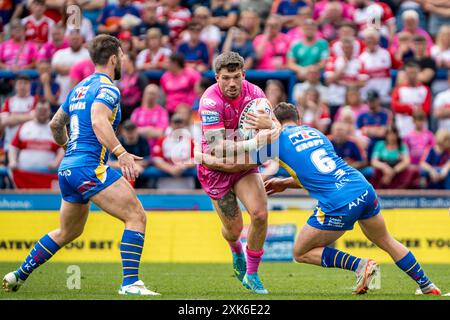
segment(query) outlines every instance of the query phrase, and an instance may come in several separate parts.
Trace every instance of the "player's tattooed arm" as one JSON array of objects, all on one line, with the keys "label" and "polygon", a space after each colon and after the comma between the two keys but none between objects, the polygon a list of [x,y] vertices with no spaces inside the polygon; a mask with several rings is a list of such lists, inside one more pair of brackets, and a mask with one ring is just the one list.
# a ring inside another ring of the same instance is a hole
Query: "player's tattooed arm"
[{"label": "player's tattooed arm", "polygon": [[61,108],[59,108],[55,115],[53,117],[50,123],[50,127],[52,132],[53,137],[56,143],[61,146],[66,146],[69,138],[68,135],[66,126],[70,123],[70,118],[68,114]]}]

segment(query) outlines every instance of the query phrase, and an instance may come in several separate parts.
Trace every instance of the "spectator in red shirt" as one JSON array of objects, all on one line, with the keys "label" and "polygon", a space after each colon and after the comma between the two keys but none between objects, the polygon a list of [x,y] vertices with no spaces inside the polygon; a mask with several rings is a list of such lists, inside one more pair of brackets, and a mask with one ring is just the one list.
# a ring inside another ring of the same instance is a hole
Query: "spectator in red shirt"
[{"label": "spectator in red shirt", "polygon": [[406,83],[396,86],[393,91],[392,96],[392,108],[395,113],[395,121],[396,125],[399,129],[400,135],[403,138],[414,129],[414,125],[412,115],[416,110],[423,110],[427,115],[430,113],[431,103],[431,92],[430,88],[420,83],[418,79],[420,67],[415,61],[410,61],[405,64],[404,69],[406,77]]},{"label": "spectator in red shirt", "polygon": [[155,167],[169,175],[169,178],[159,178],[157,188],[162,189],[184,188],[191,189],[195,187],[194,169],[195,165],[193,161],[194,155],[194,142],[187,126],[188,120],[181,115],[177,113],[172,116],[170,123],[170,129],[168,135],[159,139],[152,150],[152,155]]},{"label": "spectator in red shirt", "polygon": [[162,46],[162,34],[159,28],[152,28],[147,31],[146,38],[146,48],[139,53],[136,59],[136,68],[140,71],[167,69],[169,58],[172,53],[170,49]]},{"label": "spectator in red shirt", "polygon": [[22,22],[25,27],[26,40],[35,42],[36,44],[40,46],[47,42],[49,39],[50,30],[52,29],[55,23],[53,20],[46,16],[44,14],[46,7],[46,0],[32,0],[30,4],[29,9],[32,14],[22,19]]},{"label": "spectator in red shirt", "polygon": [[30,171],[56,171],[60,163],[64,156],[64,150],[55,142],[49,125],[50,117],[50,106],[47,101],[42,100],[36,104],[34,118],[24,123],[17,131],[9,149],[8,157],[10,169],[18,169]]},{"label": "spectator in red shirt", "polygon": [[173,46],[178,44],[180,33],[186,29],[188,24],[191,20],[191,13],[189,9],[184,7],[180,6],[180,0],[165,0],[163,6],[157,7],[157,13],[158,19],[162,22],[167,24],[170,30],[170,40]]},{"label": "spectator in red shirt", "polygon": [[[330,43],[330,56],[334,57],[343,56],[342,43],[342,39],[350,37],[355,38],[356,36],[356,27],[354,23],[350,21],[343,21],[339,27],[338,32],[338,38]],[[354,41],[353,55],[358,58],[364,49],[364,42],[359,39],[354,39],[357,41]]]}]

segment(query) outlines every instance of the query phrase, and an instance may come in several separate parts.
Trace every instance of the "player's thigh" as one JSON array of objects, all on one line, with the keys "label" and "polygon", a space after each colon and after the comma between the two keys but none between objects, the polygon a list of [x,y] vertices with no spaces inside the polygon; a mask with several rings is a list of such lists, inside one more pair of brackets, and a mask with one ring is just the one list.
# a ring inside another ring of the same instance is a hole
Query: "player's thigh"
[{"label": "player's thigh", "polygon": [[258,173],[250,173],[241,178],[234,186],[234,191],[237,197],[243,204],[248,211],[250,215],[257,215],[261,216],[266,219],[267,217],[267,197],[261,175]]},{"label": "player's thigh", "polygon": [[232,189],[220,199],[212,200],[213,205],[224,227],[228,230],[235,230],[240,232],[243,226],[242,214],[237,201],[236,196]]},{"label": "player's thigh", "polygon": [[133,218],[137,215],[145,215],[145,212],[136,195],[135,191],[129,183],[122,177],[90,198],[99,208],[111,215],[123,221],[127,221]]},{"label": "player's thigh", "polygon": [[306,224],[299,233],[296,240],[294,247],[294,251],[296,255],[301,255],[305,254],[311,250],[315,248],[328,246],[334,242],[342,236],[346,232],[342,230],[343,231],[322,230],[318,229]]},{"label": "player's thigh", "polygon": [[63,200],[62,201],[60,211],[60,230],[65,233],[70,233],[78,231],[81,233],[86,223],[88,217],[89,211],[89,203],[85,204],[77,203],[73,203]]}]

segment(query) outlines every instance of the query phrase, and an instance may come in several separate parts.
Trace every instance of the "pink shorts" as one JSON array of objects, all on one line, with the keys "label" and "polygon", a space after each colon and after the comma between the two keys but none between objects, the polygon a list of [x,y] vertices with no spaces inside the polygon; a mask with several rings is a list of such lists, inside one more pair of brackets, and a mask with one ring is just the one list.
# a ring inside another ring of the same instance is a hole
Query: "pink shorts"
[{"label": "pink shorts", "polygon": [[216,200],[223,198],[234,186],[239,180],[248,174],[253,173],[259,173],[258,167],[241,172],[235,173],[228,173],[217,171],[213,171],[199,164],[198,169],[198,178],[204,190],[208,195],[211,199]]}]

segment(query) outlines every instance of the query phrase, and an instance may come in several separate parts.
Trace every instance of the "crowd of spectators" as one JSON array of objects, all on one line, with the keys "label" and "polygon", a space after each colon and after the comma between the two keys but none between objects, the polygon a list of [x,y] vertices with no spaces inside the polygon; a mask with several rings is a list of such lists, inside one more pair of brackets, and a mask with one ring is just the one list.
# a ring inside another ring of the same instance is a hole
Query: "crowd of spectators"
[{"label": "crowd of spectators", "polygon": [[[122,123],[119,130],[120,141],[128,151],[143,157],[138,164],[142,176],[134,186],[165,189],[198,187],[194,166],[187,161],[192,159],[194,142],[201,136],[200,121],[198,114],[199,98],[206,88],[213,83],[210,71],[215,56],[221,52],[236,51],[244,57],[246,70],[275,72],[288,69],[297,80],[292,89],[285,82],[269,77],[255,82],[264,89],[272,105],[290,99],[297,107],[303,123],[312,126],[329,135],[338,155],[360,171],[378,188],[450,188],[450,2],[441,0],[273,0],[159,0],[2,0],[0,4],[0,72],[13,71],[14,77],[0,76],[0,163],[1,187],[11,187],[7,169],[55,172],[63,152],[50,139],[48,121],[74,86],[94,70],[86,45],[96,34],[105,33],[115,36],[121,41],[125,57],[121,80],[115,82],[121,91]],[[111,159],[110,166],[117,166],[115,159]]]}]

